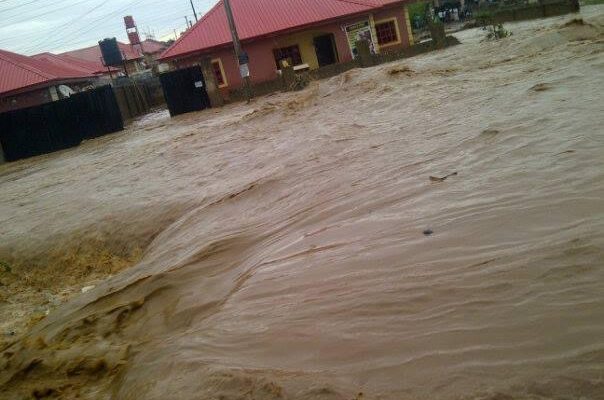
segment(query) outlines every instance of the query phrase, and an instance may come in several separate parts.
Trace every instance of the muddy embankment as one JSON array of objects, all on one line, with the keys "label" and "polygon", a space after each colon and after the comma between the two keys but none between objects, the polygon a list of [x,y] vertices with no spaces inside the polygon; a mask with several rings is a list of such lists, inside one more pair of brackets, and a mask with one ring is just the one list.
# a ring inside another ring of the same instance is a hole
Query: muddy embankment
[{"label": "muddy embankment", "polygon": [[0,167],[0,237],[3,345],[0,361],[1,398],[131,399],[602,399],[604,364],[604,114],[602,92],[604,81],[604,6],[585,7],[581,15],[505,25],[514,35],[498,42],[484,41],[483,30],[458,32],[461,46],[316,82],[302,92],[263,97],[252,102],[171,119],[163,112],[138,121],[124,133],[86,143],[76,149]]}]

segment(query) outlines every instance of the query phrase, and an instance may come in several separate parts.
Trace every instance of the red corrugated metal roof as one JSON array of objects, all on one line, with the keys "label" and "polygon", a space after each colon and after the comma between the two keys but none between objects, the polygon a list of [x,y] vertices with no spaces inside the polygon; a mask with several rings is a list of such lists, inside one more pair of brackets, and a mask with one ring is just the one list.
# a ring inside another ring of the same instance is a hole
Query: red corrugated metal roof
[{"label": "red corrugated metal roof", "polygon": [[[100,75],[108,72],[107,68],[100,64],[81,59],[80,59],[65,55],[59,55],[46,52],[37,55],[31,56],[32,58],[65,67],[72,68],[76,68],[79,70],[84,71],[90,74]],[[118,68],[111,67],[111,71],[114,72],[118,71]]]},{"label": "red corrugated metal roof", "polygon": [[[61,56],[67,56],[90,62],[95,63],[97,71],[107,71],[107,68],[103,64],[101,59],[102,57],[101,51],[99,45],[89,47],[70,51],[58,54]],[[143,56],[134,46],[120,42],[117,43],[120,49],[125,56],[126,60],[134,60],[142,58]]]},{"label": "red corrugated metal roof", "polygon": [[[402,2],[404,0],[231,0],[231,6],[237,27],[238,33],[242,41],[313,24],[380,8],[389,4]],[[231,43],[231,36],[226,17],[224,6],[221,0],[197,23],[162,54],[161,58],[166,59],[173,58]]]},{"label": "red corrugated metal roof", "polygon": [[0,50],[0,94],[5,94],[22,89],[44,84],[60,81],[76,79],[90,79],[94,77],[90,72],[85,71],[78,67],[71,67],[64,65],[60,65],[2,50]]},{"label": "red corrugated metal roof", "polygon": [[89,66],[88,67],[84,64],[84,61],[76,62],[69,61],[65,59],[60,56],[47,52],[31,56],[31,58],[48,63],[55,65],[74,69],[86,74],[95,74],[95,69]]},{"label": "red corrugated metal roof", "polygon": [[145,39],[147,40],[142,41],[142,44],[144,53],[149,54],[154,54],[160,52],[164,50],[168,47],[166,43],[150,39]]}]

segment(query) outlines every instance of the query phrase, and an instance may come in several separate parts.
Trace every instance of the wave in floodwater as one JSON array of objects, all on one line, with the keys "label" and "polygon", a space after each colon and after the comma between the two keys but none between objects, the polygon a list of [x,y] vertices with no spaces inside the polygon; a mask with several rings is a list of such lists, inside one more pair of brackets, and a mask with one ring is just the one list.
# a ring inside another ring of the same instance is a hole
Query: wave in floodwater
[{"label": "wave in floodwater", "polygon": [[[269,96],[254,102],[170,119],[164,113],[136,122],[126,133],[51,157],[22,163],[15,179],[3,175],[2,208],[18,228],[2,235],[14,253],[32,251],[60,231],[62,240],[78,241],[91,232],[104,232],[116,242],[149,242],[140,262],[55,310],[20,339],[4,349],[0,364],[0,386],[11,399],[25,395],[93,399],[604,399],[604,98],[604,7],[584,7],[580,21],[569,22],[570,16],[508,25],[514,36],[497,42],[485,41],[481,30],[459,32],[460,46],[368,69],[356,70],[312,85],[302,92]],[[27,191],[31,202],[18,210],[5,199]],[[81,175],[67,178],[75,168]]]}]

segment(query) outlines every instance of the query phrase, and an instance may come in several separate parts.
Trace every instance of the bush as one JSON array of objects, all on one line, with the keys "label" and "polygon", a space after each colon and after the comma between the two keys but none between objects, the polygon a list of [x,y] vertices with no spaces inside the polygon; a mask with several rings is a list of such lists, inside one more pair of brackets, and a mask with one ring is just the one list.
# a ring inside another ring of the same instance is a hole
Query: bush
[{"label": "bush", "polygon": [[512,33],[504,28],[502,22],[496,22],[494,14],[491,12],[484,11],[476,15],[476,23],[480,26],[487,31],[487,39],[491,39],[496,40],[504,38],[512,35]]},{"label": "bush", "polygon": [[511,36],[511,32],[506,30],[503,26],[504,25],[500,23],[498,24],[492,24],[486,27],[487,31],[488,31],[487,35],[487,39],[492,39],[496,40]]}]

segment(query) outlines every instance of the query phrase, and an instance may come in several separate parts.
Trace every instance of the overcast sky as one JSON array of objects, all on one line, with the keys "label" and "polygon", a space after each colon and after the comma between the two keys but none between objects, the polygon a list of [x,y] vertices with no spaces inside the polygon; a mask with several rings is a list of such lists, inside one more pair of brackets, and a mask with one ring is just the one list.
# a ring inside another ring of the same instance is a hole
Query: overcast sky
[{"label": "overcast sky", "polygon": [[[141,35],[141,39],[145,39],[145,32],[151,30],[157,39],[165,39],[174,38],[174,28],[179,32],[185,29],[185,16],[194,21],[190,0],[0,0],[0,49],[30,55],[48,51],[55,53],[95,45],[101,40],[108,37],[115,37],[127,43],[127,38],[122,16],[133,15]],[[208,10],[218,0],[192,0],[199,16]]]}]

